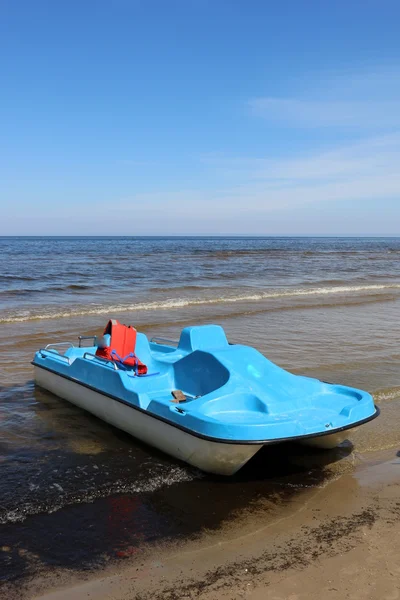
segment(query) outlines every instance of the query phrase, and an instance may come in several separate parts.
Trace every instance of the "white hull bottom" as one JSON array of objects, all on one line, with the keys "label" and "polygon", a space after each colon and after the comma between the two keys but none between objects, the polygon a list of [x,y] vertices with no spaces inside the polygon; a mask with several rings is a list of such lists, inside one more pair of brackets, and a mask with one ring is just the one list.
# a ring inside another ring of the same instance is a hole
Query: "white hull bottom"
[{"label": "white hull bottom", "polygon": [[206,472],[224,475],[231,475],[236,472],[256,454],[262,445],[235,444],[214,442],[196,437],[169,424],[101,394],[63,377],[36,366],[35,367],[35,380],[38,385],[60,397],[88,411],[103,420],[128,433],[144,442],[161,450]]},{"label": "white hull bottom", "polygon": [[[125,404],[56,374],[35,366],[35,380],[38,385],[60,397],[88,411],[103,420],[172,456],[204,471],[222,475],[233,475],[259,451],[262,445],[242,444],[215,442],[197,437],[152,416],[137,410]],[[332,449],[348,437],[348,430],[327,435],[312,437],[297,441],[305,445],[327,449]]]},{"label": "white hull bottom", "polygon": [[336,433],[331,434],[307,438],[300,441],[301,444],[312,447],[324,449],[332,449],[338,446],[343,441],[348,438],[350,432],[354,432],[356,428],[352,428],[344,431],[340,431]]}]

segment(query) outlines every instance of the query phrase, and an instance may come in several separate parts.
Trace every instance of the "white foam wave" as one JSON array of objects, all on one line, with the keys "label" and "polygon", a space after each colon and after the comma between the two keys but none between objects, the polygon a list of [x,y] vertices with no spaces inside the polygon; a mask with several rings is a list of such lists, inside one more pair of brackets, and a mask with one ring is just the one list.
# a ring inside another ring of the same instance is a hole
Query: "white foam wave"
[{"label": "white foam wave", "polygon": [[11,315],[0,318],[0,323],[8,323],[61,318],[107,314],[132,311],[166,310],[191,306],[258,301],[272,299],[298,297],[311,297],[326,296],[336,294],[352,294],[360,292],[379,292],[400,289],[400,284],[373,284],[371,285],[345,286],[322,287],[309,289],[300,288],[285,290],[281,289],[234,296],[227,296],[208,298],[172,298],[165,300],[132,304],[114,305],[86,307],[80,307],[76,309],[45,313],[33,313],[26,311],[22,314]]},{"label": "white foam wave", "polygon": [[392,388],[384,389],[374,393],[374,397],[375,401],[379,404],[383,402],[389,402],[400,398],[400,387],[394,387]]},{"label": "white foam wave", "polygon": [[[88,492],[83,492],[81,497],[77,498],[72,495],[70,499],[60,484],[54,483],[49,487],[55,487],[59,493],[59,498],[46,510],[49,514],[57,511],[66,506],[84,502],[87,503],[93,502],[98,499],[121,493],[139,494],[144,493],[150,493],[164,487],[169,487],[176,484],[188,482],[194,479],[199,479],[203,477],[203,473],[194,469],[177,466],[172,466],[161,474],[156,474],[143,481],[136,481],[129,483],[117,480],[109,487],[101,488]],[[10,523],[22,522],[29,516],[43,512],[43,506],[41,502],[36,503],[32,500],[24,504],[13,509],[0,513],[0,525]],[[36,486],[30,491],[34,492]]]}]

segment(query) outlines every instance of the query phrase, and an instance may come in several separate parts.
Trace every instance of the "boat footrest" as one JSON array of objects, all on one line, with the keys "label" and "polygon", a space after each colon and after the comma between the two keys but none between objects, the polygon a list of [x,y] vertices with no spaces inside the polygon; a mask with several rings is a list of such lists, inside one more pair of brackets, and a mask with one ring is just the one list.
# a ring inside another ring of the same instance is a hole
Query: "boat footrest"
[{"label": "boat footrest", "polygon": [[173,390],[171,393],[173,397],[172,402],[178,403],[186,401],[187,398],[185,394],[180,390]]}]

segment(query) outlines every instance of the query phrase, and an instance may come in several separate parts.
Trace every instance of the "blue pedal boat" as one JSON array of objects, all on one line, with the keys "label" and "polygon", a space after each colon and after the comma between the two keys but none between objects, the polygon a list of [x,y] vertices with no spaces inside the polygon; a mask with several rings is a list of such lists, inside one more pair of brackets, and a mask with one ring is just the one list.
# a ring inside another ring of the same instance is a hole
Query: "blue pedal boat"
[{"label": "blue pedal boat", "polygon": [[214,324],[184,328],[177,343],[155,338],[150,340],[142,333],[115,321],[109,321],[102,339],[93,338],[93,346],[81,347],[82,336],[78,347],[68,343],[65,351],[61,352],[62,343],[50,344],[36,352],[33,362],[37,384],[143,441],[173,456],[207,472],[226,475],[234,474],[264,445],[295,441],[326,448],[333,448],[347,437],[349,430],[375,418],[380,413],[369,393],[343,385],[326,383],[313,378],[295,375],[275,365],[254,348],[238,344],[229,344],[223,328]]}]

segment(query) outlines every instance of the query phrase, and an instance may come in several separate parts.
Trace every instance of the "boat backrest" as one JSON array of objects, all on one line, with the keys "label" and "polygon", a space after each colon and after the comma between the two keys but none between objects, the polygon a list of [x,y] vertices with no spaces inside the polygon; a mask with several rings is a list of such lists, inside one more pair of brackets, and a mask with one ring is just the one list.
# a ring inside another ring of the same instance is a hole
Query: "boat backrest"
[{"label": "boat backrest", "polygon": [[142,362],[143,361],[149,367],[153,359],[148,339],[146,335],[138,332],[136,339],[136,347],[135,352]]},{"label": "boat backrest", "polygon": [[99,339],[97,345],[98,348],[103,349],[109,347],[111,342],[111,335],[109,334],[105,334],[100,338]]},{"label": "boat backrest", "polygon": [[187,352],[191,352],[197,350],[201,350],[208,351],[227,347],[229,345],[224,331],[222,327],[218,325],[204,325],[200,326],[185,327],[182,331],[179,343],[178,348]]}]

